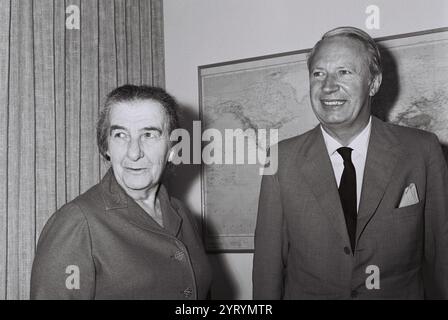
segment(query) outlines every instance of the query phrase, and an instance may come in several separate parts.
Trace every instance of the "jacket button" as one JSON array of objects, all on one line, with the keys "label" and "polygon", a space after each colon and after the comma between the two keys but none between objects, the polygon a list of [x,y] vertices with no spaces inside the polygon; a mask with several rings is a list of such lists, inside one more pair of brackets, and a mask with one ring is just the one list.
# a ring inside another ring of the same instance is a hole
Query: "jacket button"
[{"label": "jacket button", "polygon": [[185,298],[189,298],[193,292],[191,288],[186,288],[183,292],[183,294]]},{"label": "jacket button", "polygon": [[344,247],[344,250],[345,254],[350,255],[351,253],[351,252],[350,248],[346,247]]},{"label": "jacket button", "polygon": [[184,258],[184,253],[181,251],[176,251],[174,255],[174,258],[179,261],[182,261]]},{"label": "jacket button", "polygon": [[359,293],[355,290],[352,290],[350,295],[352,299],[353,297],[353,299],[357,298],[358,294]]}]

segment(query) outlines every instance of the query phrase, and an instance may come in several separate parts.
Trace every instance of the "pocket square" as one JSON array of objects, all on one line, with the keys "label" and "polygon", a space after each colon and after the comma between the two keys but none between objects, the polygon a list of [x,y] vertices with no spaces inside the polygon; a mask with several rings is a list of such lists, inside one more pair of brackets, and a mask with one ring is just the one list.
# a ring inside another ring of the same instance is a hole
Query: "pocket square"
[{"label": "pocket square", "polygon": [[418,203],[419,199],[416,186],[414,183],[411,183],[404,191],[400,201],[399,207],[397,208],[401,208],[413,205]]}]

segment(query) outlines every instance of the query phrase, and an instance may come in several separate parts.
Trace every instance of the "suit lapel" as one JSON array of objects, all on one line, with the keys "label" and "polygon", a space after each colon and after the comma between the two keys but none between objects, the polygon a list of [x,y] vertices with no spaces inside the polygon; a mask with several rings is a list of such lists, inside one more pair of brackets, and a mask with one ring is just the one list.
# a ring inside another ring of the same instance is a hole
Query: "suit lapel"
[{"label": "suit lapel", "polygon": [[364,173],[360,204],[358,213],[357,232],[357,239],[358,241],[367,225],[375,213],[384,195],[386,189],[392,178],[394,170],[401,155],[398,141],[386,124],[377,118],[372,117],[372,126]]},{"label": "suit lapel", "polygon": [[301,170],[307,182],[318,202],[322,210],[333,222],[332,224],[345,243],[349,243],[349,238],[347,232],[344,216],[339,196],[337,185],[329,156],[325,144],[320,127],[318,126],[313,129],[304,145],[304,154],[305,160]]},{"label": "suit lapel", "polygon": [[164,233],[168,232],[171,236],[177,236],[179,232],[181,226],[182,220],[178,214],[169,201],[169,197],[163,185],[160,185],[157,197],[159,199],[162,212],[163,228],[143,209],[132,199],[129,196],[128,203],[128,220],[135,225],[147,230],[154,231],[160,233]]},{"label": "suit lapel", "polygon": [[172,204],[170,197],[164,185],[160,185],[158,196],[160,202],[163,218],[164,229],[174,236],[178,236],[182,223],[182,219],[179,215],[178,211],[176,209]]}]

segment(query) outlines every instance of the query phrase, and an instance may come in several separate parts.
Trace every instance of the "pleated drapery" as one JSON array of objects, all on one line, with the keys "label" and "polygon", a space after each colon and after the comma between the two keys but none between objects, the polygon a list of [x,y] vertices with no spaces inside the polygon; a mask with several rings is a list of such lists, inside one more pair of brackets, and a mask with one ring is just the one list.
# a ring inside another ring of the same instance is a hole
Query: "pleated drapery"
[{"label": "pleated drapery", "polygon": [[[161,0],[0,0],[0,299],[28,299],[31,267],[38,237],[46,221],[55,210],[98,182],[106,170],[97,150],[95,128],[100,107],[106,94],[115,87],[126,83],[164,86],[163,12]],[[71,4],[79,8],[80,29],[68,29],[65,21],[73,14],[65,11]]]}]

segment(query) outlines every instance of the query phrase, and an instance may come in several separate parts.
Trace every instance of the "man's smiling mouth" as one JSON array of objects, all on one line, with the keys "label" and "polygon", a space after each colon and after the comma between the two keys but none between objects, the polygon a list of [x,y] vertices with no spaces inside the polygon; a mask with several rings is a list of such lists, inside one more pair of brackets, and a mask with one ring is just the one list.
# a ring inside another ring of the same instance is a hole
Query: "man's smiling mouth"
[{"label": "man's smiling mouth", "polygon": [[326,100],[322,99],[321,102],[322,104],[326,106],[330,106],[334,107],[335,106],[339,106],[343,105],[346,101],[347,100],[339,100],[334,99],[330,100]]}]

